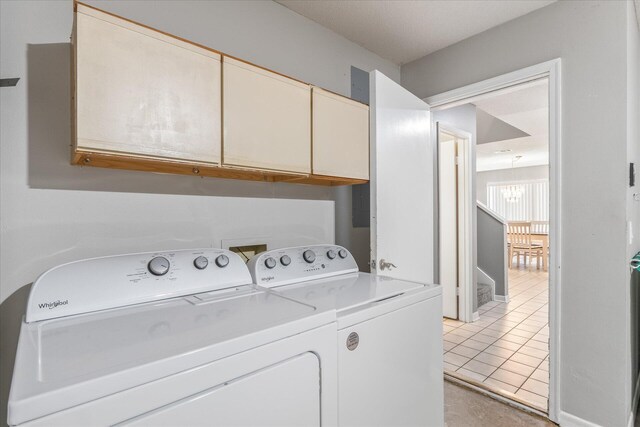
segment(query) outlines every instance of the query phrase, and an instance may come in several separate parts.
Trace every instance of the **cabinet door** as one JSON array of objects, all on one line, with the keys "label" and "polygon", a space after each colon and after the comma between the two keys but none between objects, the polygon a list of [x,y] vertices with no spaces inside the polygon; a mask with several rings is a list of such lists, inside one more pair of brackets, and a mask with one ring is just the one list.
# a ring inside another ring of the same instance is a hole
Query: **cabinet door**
[{"label": "cabinet door", "polygon": [[311,168],[311,93],[308,85],[277,74],[225,56],[223,62],[223,163],[229,165],[292,172],[309,173]]},{"label": "cabinet door", "polygon": [[369,179],[369,107],[363,104],[318,88],[313,87],[313,174],[360,179]]},{"label": "cabinet door", "polygon": [[77,5],[76,30],[74,39],[76,87],[76,150],[115,153],[147,157],[156,157],[207,163],[220,163],[221,119],[221,67],[219,54],[82,5]]}]

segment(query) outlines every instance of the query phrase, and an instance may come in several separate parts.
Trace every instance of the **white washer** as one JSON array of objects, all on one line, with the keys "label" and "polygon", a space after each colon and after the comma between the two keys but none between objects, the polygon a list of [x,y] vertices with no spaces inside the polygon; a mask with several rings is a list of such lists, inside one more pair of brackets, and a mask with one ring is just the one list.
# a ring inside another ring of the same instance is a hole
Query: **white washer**
[{"label": "white washer", "polygon": [[21,329],[8,408],[10,425],[147,425],[292,426],[335,425],[337,421],[335,326],[335,312],[318,310],[309,305],[293,301],[255,287],[244,262],[232,252],[216,249],[204,249],[125,255],[84,260],[56,267],[40,276],[31,289],[26,315]]},{"label": "white washer", "polygon": [[338,389],[338,421],[341,426],[438,426],[444,425],[442,333],[442,303],[440,286],[403,281],[359,272],[353,256],[344,248],[334,245],[318,245],[274,250],[257,255],[250,260],[248,265],[255,283],[287,298],[317,307],[321,311],[329,309],[337,309]]}]

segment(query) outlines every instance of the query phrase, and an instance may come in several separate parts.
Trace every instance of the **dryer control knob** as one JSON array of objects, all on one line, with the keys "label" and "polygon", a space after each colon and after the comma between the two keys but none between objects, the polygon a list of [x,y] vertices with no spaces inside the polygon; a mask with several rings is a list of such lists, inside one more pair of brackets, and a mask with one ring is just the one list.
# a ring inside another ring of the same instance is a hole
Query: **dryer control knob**
[{"label": "dryer control knob", "polygon": [[328,258],[332,260],[336,258],[336,252],[333,250],[329,250],[326,255],[327,255]]},{"label": "dryer control knob", "polygon": [[315,261],[316,257],[315,253],[311,250],[305,250],[303,253],[303,257],[306,262],[308,263],[312,263]]},{"label": "dryer control knob", "polygon": [[226,267],[229,263],[229,258],[225,255],[219,255],[216,259],[215,261],[217,266],[221,268],[222,268]]},{"label": "dryer control knob", "polygon": [[269,257],[265,259],[264,263],[267,268],[271,269],[275,267],[276,265],[276,261],[274,258],[270,257]]},{"label": "dryer control knob", "polygon": [[291,259],[288,255],[284,255],[280,257],[280,261],[283,266],[287,266],[290,265],[291,261]]},{"label": "dryer control knob", "polygon": [[338,253],[341,259],[342,257],[343,259],[347,257],[347,251],[344,249],[340,249]]},{"label": "dryer control knob", "polygon": [[201,270],[205,269],[208,265],[208,259],[204,256],[198,256],[194,261],[194,265],[197,269]]},{"label": "dryer control knob", "polygon": [[168,272],[170,267],[170,263],[168,259],[162,256],[152,258],[148,264],[148,268],[149,272],[156,276],[160,276],[164,275]]}]

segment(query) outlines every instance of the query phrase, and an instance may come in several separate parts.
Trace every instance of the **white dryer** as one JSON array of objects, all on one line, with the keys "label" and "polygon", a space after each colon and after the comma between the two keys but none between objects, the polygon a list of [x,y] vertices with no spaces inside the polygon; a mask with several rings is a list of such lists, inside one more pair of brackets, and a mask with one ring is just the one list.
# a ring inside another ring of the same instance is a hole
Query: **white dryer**
[{"label": "white dryer", "polygon": [[59,266],[43,274],[33,285],[20,335],[8,407],[10,425],[116,425],[302,426],[335,425],[337,421],[335,325],[335,312],[318,310],[313,307],[255,287],[244,262],[232,252],[216,249],[204,249],[127,255],[90,259]]},{"label": "white dryer", "polygon": [[255,284],[270,289],[276,294],[315,307],[320,311],[335,309],[337,314],[338,382],[338,421],[341,426],[440,426],[444,425],[442,331],[442,310],[441,289],[439,285],[416,283],[358,272],[356,261],[345,248],[334,245],[318,245],[268,251],[253,257],[248,264]]}]

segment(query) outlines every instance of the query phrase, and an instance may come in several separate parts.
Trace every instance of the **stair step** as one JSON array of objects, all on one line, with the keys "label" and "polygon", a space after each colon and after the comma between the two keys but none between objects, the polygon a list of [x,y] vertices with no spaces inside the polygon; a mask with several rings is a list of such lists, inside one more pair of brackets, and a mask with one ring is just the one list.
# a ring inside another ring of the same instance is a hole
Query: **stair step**
[{"label": "stair step", "polygon": [[491,285],[484,284],[478,283],[477,288],[477,295],[478,307],[479,307],[491,301],[492,301],[492,289]]}]

